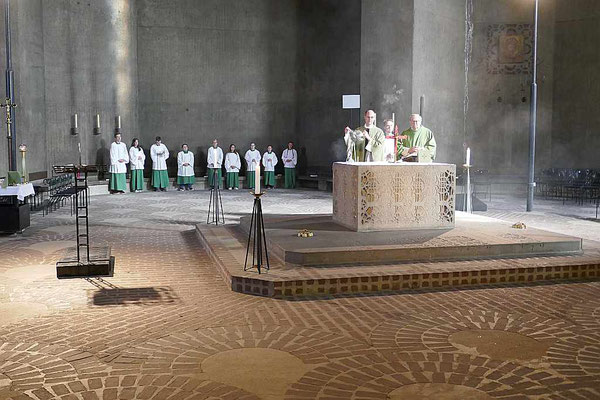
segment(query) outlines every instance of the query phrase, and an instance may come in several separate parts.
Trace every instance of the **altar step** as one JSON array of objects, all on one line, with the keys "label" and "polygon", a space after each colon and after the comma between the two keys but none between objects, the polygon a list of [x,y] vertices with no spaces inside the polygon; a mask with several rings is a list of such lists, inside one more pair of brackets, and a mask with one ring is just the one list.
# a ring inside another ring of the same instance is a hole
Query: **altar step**
[{"label": "altar step", "polygon": [[[318,296],[375,294],[420,290],[455,290],[469,288],[498,287],[504,285],[528,285],[538,283],[552,283],[596,279],[600,278],[600,247],[592,242],[586,243],[582,250],[580,239],[568,240],[564,254],[559,251],[564,243],[554,249],[554,253],[510,255],[491,255],[458,259],[410,260],[363,263],[359,262],[307,265],[285,262],[280,251],[269,245],[271,270],[258,274],[255,270],[243,272],[247,235],[240,226],[215,226],[200,224],[196,227],[199,237],[221,275],[229,287],[237,292],[279,298]],[[271,222],[266,215],[267,237],[273,236]],[[323,234],[315,231],[316,240]],[[358,255],[361,251],[348,252]],[[515,230],[515,236],[523,232]]]}]

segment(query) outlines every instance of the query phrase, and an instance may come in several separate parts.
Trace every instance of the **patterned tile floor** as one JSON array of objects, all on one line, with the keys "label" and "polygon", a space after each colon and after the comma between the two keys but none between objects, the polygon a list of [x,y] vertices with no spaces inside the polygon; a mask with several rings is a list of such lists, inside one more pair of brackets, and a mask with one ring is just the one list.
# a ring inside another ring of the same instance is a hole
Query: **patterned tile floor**
[{"label": "patterned tile floor", "polygon": [[[425,291],[383,296],[333,297],[300,301],[278,300],[237,294],[226,287],[198,240],[194,225],[206,220],[207,191],[93,196],[92,201],[92,238],[98,245],[111,246],[117,262],[113,278],[56,280],[54,264],[66,248],[74,244],[74,225],[67,206],[45,217],[34,213],[31,227],[21,235],[0,236],[0,398],[131,399],[471,399],[600,399],[600,282],[441,291]],[[592,206],[562,206],[560,202],[539,201],[535,213],[520,212],[525,200],[496,196],[486,215],[594,240],[600,239],[600,223],[589,218],[595,214]],[[263,198],[265,213],[331,213],[331,195],[323,192],[275,190]],[[246,191],[222,193],[228,223],[251,211],[251,197]]]}]

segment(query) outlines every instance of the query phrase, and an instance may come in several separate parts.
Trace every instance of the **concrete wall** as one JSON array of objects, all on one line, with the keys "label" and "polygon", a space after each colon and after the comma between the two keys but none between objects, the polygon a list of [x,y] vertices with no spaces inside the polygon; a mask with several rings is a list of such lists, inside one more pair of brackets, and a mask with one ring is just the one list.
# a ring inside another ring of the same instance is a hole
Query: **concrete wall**
[{"label": "concrete wall", "polygon": [[[28,154],[28,168],[30,172],[49,171],[54,164],[74,163],[78,161],[78,143],[81,143],[83,163],[105,163],[109,144],[113,136],[115,115],[121,115],[124,135],[138,134],[137,95],[137,63],[135,9],[135,0],[97,0],[90,2],[63,0],[44,1],[40,0],[11,1],[13,66],[15,73],[15,101],[18,105],[16,120],[18,143],[26,143],[30,150]],[[74,113],[78,113],[80,133],[77,137],[70,134],[71,120]],[[93,135],[93,117],[98,112],[101,116],[101,135]],[[0,162],[6,164],[6,151],[2,151]],[[2,39],[2,52],[6,50]]]},{"label": "concrete wall", "polygon": [[[206,150],[211,144],[213,138],[217,138],[225,152],[230,143],[235,143],[243,154],[254,140],[259,150],[264,151],[269,143],[279,152],[288,141],[296,138],[294,127],[296,119],[297,11],[293,0],[218,0],[206,1],[164,0],[160,1],[140,0],[138,4],[138,46],[140,127],[142,143],[148,148],[158,134],[173,152],[179,151],[181,144],[187,142],[196,154],[197,174],[206,172]],[[175,159],[171,159],[171,168],[175,169]]]},{"label": "concrete wall", "polygon": [[[121,115],[125,142],[138,135],[146,149],[159,134],[174,152],[186,141],[198,155],[197,174],[205,172],[203,157],[213,137],[219,138],[223,147],[234,141],[244,152],[250,141],[256,141],[261,151],[270,142],[279,152],[288,140],[294,140],[301,153],[301,170],[307,165],[328,170],[331,162],[345,157],[341,131],[347,124],[358,125],[364,109],[375,108],[379,125],[395,111],[400,128],[407,128],[407,114],[418,111],[420,95],[425,95],[424,124],[435,132],[439,147],[438,160],[461,164],[464,156],[463,143],[472,148],[474,165],[494,172],[525,176],[527,172],[530,74],[493,74],[488,71],[487,35],[490,24],[530,24],[532,19],[532,3],[519,0],[472,0],[474,29],[472,55],[468,76],[468,116],[463,120],[465,72],[465,5],[471,0],[206,0],[200,1],[178,0],[11,0],[14,68],[16,88],[18,142],[29,144],[29,172],[50,170],[51,165],[78,161],[77,144],[81,142],[84,162],[105,163],[117,113]],[[538,70],[539,98],[537,156],[537,170],[553,166],[598,167],[600,116],[596,111],[600,96],[597,43],[600,38],[600,3],[593,0],[556,1],[541,1]],[[350,123],[350,112],[341,109],[341,94],[362,94],[362,108]],[[7,167],[4,124],[0,144],[0,172]],[[70,136],[72,114],[79,113],[80,136]],[[92,135],[94,114],[101,113],[102,135]],[[0,60],[4,70],[4,40],[0,40]],[[4,23],[3,8],[0,12],[0,30]]]},{"label": "concrete wall", "polygon": [[600,41],[600,2],[593,0],[574,0],[569,2],[557,1],[555,34],[553,38],[555,43],[554,74],[554,108],[552,118],[552,164],[557,167],[600,168],[600,157],[598,157],[600,146],[600,114],[597,109],[600,102],[600,53],[597,46]]},{"label": "concrete wall", "polygon": [[[300,35],[298,39],[298,75],[297,90],[298,108],[296,129],[300,155],[306,150],[306,156],[300,159],[317,170],[321,168],[331,173],[331,162],[345,159],[345,146],[343,142],[343,128],[350,123],[350,111],[342,109],[342,94],[360,94],[361,48],[361,0],[323,0],[310,2],[298,0]],[[355,109],[353,118],[356,124],[359,112]]]},{"label": "concrete wall", "polygon": [[[473,162],[476,168],[487,169],[494,173],[498,173],[526,176],[528,171],[531,73],[491,73],[488,67],[491,57],[488,53],[488,35],[490,27],[496,24],[533,24],[533,3],[516,0],[501,2],[490,0],[475,0],[473,4],[474,20],[473,51],[469,74],[469,111],[467,117],[466,144],[472,148]],[[550,165],[552,102],[553,98],[552,91],[554,51],[553,47],[554,25],[554,0],[540,2],[538,53],[538,114],[536,168],[544,168]]]},{"label": "concrete wall", "polygon": [[[423,124],[434,132],[438,148],[436,161],[443,162],[459,163],[462,158],[464,78],[465,0],[449,0],[441,2],[433,0],[415,0],[413,47],[412,112],[419,112],[419,98],[425,95],[425,105],[423,113]],[[401,127],[408,129],[408,116],[403,116]]]},{"label": "concrete wall", "polygon": [[361,38],[361,61],[360,80],[361,108],[360,123],[364,122],[362,116],[367,109],[374,109],[377,113],[377,124],[382,128],[384,119],[391,118],[394,112],[400,128],[407,124],[408,116],[412,111],[413,41],[414,0],[362,0]]}]

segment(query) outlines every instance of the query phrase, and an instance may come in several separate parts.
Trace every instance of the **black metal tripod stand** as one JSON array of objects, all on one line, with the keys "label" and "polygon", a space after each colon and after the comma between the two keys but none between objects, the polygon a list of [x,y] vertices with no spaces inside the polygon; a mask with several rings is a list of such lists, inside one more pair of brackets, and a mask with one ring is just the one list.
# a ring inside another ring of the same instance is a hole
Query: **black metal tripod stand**
[{"label": "black metal tripod stand", "polygon": [[[261,197],[263,193],[258,194],[254,194],[255,198],[248,235],[247,250],[245,260],[244,271],[254,268],[256,268],[259,274],[261,273],[261,269],[264,265],[263,260],[263,253],[266,260],[266,270],[270,269],[264,224],[261,201]],[[248,257],[250,250],[250,244],[252,241],[252,262],[250,266],[247,265]]]},{"label": "black metal tripod stand", "polygon": [[[218,170],[215,168],[213,172],[213,186],[211,187],[209,203],[207,218],[207,224],[214,223],[217,225],[221,224],[225,224],[224,214],[221,195],[220,185],[221,183],[219,178],[218,180]],[[212,221],[211,218],[211,211],[212,213]]]}]

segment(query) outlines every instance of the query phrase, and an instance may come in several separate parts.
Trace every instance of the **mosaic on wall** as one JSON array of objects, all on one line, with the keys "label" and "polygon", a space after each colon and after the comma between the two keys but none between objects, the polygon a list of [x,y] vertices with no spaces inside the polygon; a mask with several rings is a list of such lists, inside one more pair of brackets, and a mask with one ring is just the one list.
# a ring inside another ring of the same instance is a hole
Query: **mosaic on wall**
[{"label": "mosaic on wall", "polygon": [[455,166],[450,164],[401,164],[379,165],[336,163],[334,167],[334,221],[357,231],[402,229],[453,228],[455,221]]},{"label": "mosaic on wall", "polygon": [[486,56],[488,73],[495,74],[531,74],[532,56],[533,30],[532,24],[493,24],[488,26],[487,37],[487,52]]}]

